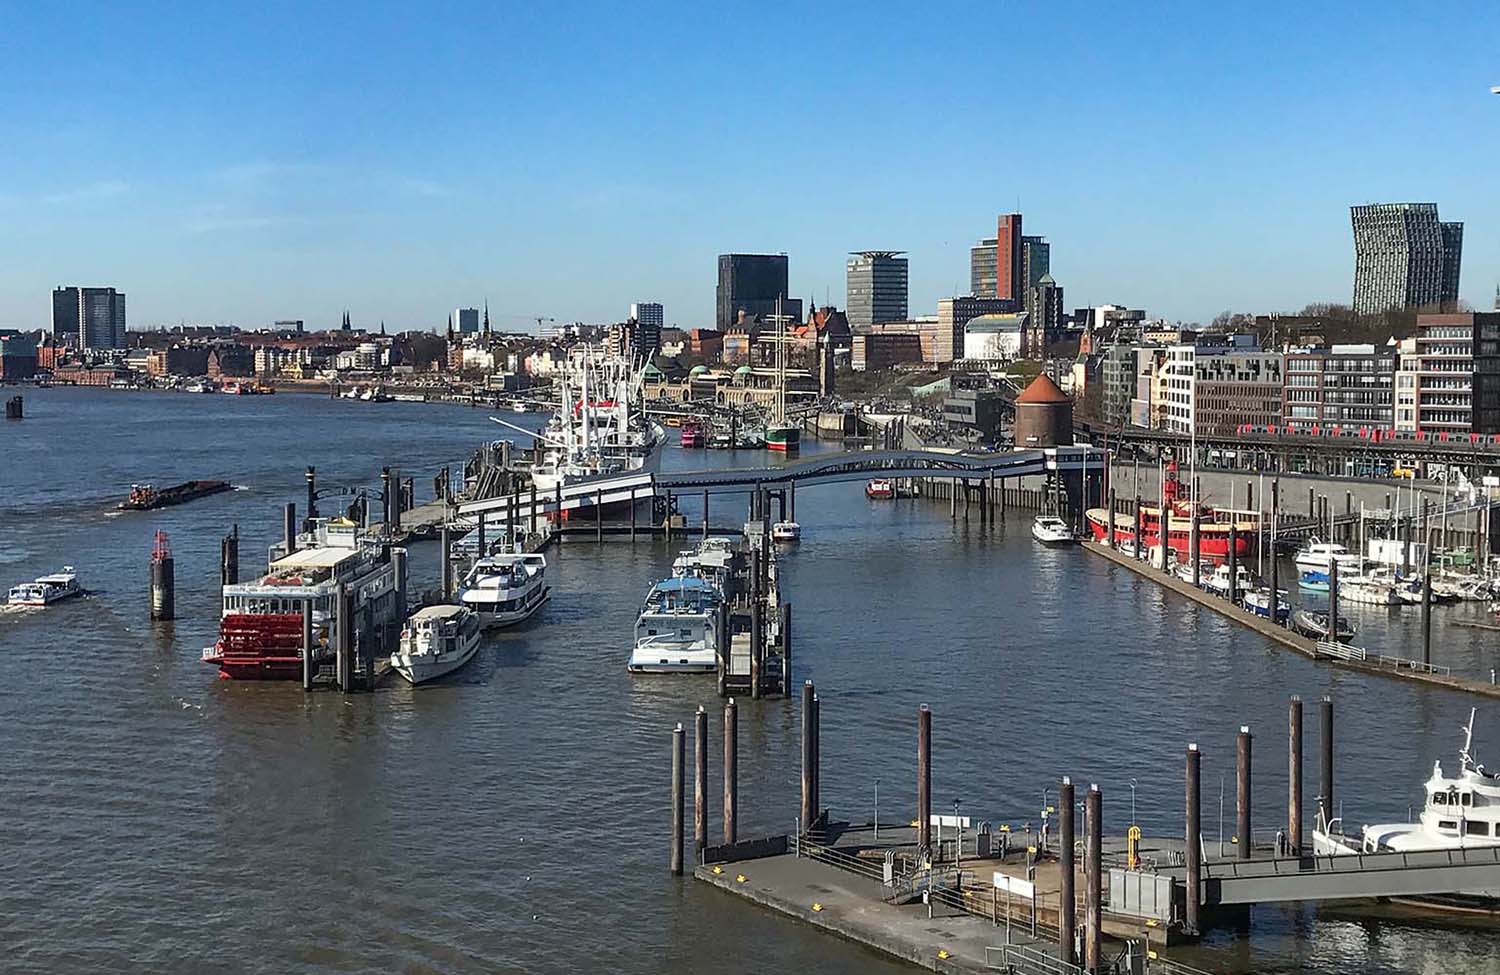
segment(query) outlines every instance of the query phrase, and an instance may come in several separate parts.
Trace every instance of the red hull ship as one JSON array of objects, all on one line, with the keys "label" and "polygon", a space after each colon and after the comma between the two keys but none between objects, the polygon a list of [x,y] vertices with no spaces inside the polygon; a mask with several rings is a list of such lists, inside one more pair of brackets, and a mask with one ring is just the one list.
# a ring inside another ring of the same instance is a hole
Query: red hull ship
[{"label": "red hull ship", "polygon": [[[1245,557],[1251,550],[1259,527],[1252,511],[1248,519],[1235,518],[1241,512],[1223,511],[1199,504],[1199,558],[1216,563],[1228,560],[1231,518],[1236,532],[1235,545],[1237,557]],[[1186,562],[1190,559],[1192,503],[1182,499],[1182,485],[1177,476],[1178,466],[1174,461],[1168,464],[1163,489],[1168,513],[1166,545],[1178,562]],[[1141,506],[1141,547],[1149,551],[1161,544],[1161,509],[1158,505]],[[1114,542],[1116,546],[1135,542],[1134,515],[1116,514],[1114,520]],[[1104,541],[1108,532],[1108,510],[1094,507],[1086,512],[1086,520],[1095,541]]]}]

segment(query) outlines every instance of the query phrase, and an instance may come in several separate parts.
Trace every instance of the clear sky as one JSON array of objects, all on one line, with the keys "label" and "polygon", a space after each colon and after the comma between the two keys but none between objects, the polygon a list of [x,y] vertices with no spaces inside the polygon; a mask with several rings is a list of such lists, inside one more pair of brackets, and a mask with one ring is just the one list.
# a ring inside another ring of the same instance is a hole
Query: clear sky
[{"label": "clear sky", "polygon": [[261,325],[280,317],[333,326],[346,305],[359,326],[434,327],[456,306],[489,302],[497,327],[519,327],[532,316],[591,321],[622,319],[631,300],[663,300],[669,323],[711,325],[718,252],[787,251],[793,294],[843,304],[845,252],[886,247],[910,252],[912,313],[932,313],[938,297],[968,287],[968,245],[993,231],[996,213],[1020,207],[1027,232],[1046,234],[1069,307],[1113,300],[1171,318],[1206,320],[1221,310],[1293,310],[1312,300],[1349,301],[1353,277],[1348,205],[1374,201],[1437,201],[1444,219],[1465,221],[1462,297],[1489,309],[1500,272],[1500,80],[1500,4],[1344,2],[1291,4],[1141,3],[580,4],[0,3],[0,327],[46,325],[55,284],[113,285],[127,292],[132,327],[184,320]]}]

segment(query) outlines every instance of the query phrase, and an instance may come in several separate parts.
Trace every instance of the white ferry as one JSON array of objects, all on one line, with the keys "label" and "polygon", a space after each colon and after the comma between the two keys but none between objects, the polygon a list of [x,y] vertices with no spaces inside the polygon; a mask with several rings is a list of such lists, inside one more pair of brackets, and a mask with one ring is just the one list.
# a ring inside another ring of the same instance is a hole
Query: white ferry
[{"label": "white ferry", "polygon": [[[1444,775],[1441,761],[1435,761],[1431,775],[1424,785],[1424,807],[1415,822],[1366,825],[1356,837],[1346,835],[1339,817],[1328,821],[1320,809],[1313,834],[1314,852],[1325,855],[1357,855],[1363,853],[1434,851],[1500,846],[1500,778],[1475,761],[1471,753],[1474,709],[1464,730],[1464,742],[1460,750],[1457,776]],[[1493,914],[1500,906],[1500,888],[1485,888],[1408,901],[1422,906]]]},{"label": "white ferry", "polygon": [[477,651],[482,639],[482,625],[478,614],[461,606],[440,605],[425,607],[410,617],[400,635],[399,649],[391,656],[391,665],[400,675],[414,685],[436,679],[459,669],[469,662]]},{"label": "white ferry", "polygon": [[73,566],[64,566],[60,572],[42,576],[30,583],[23,583],[8,589],[7,604],[21,606],[45,606],[61,600],[82,594]]},{"label": "white ferry", "polygon": [[545,585],[546,560],[541,554],[493,554],[478,560],[470,571],[459,594],[459,604],[477,613],[483,628],[500,628],[515,625],[532,616],[550,596],[550,588]]},{"label": "white ferry", "polygon": [[636,623],[635,645],[627,666],[631,673],[712,673],[716,671],[720,629],[722,596],[718,588],[703,578],[675,577],[656,583],[651,589]]}]

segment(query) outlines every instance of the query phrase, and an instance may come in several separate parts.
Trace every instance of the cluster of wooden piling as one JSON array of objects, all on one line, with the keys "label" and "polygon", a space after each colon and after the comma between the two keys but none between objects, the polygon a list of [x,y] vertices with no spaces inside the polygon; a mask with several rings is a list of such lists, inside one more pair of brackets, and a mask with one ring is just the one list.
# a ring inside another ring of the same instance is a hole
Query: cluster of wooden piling
[{"label": "cluster of wooden piling", "polygon": [[969,518],[972,511],[983,523],[1002,517],[1011,509],[1030,512],[1053,511],[1080,529],[1090,497],[1097,497],[1103,478],[1102,470],[1088,472],[1088,487],[1084,486],[1082,472],[1049,473],[1042,487],[1031,488],[1010,484],[1008,478],[997,478],[992,471],[981,477],[965,478],[943,477],[926,477],[903,479],[898,484],[898,492],[937,501],[948,500],[951,518]]},{"label": "cluster of wooden piling", "polygon": [[[724,848],[733,847],[738,841],[738,709],[734,699],[730,698],[723,708],[722,840]],[[704,863],[709,846],[709,724],[707,712],[701,705],[696,712],[694,726],[694,862]],[[685,730],[680,722],[672,731],[672,742],[669,871],[674,876],[683,875],[685,859]]]},{"label": "cluster of wooden piling", "polygon": [[[745,693],[752,698],[789,695],[792,681],[792,604],[782,599],[774,568],[775,551],[770,532],[770,508],[778,493],[761,488],[751,493],[743,558],[736,558],[722,599],[717,660],[717,691],[722,698]],[[736,634],[743,634],[748,644],[748,671],[735,667]],[[783,521],[795,514],[795,489],[780,494],[784,507],[780,513]]]},{"label": "cluster of wooden piling", "polygon": [[20,420],[24,418],[24,411],[23,398],[19,393],[5,400],[4,413],[6,420]]}]

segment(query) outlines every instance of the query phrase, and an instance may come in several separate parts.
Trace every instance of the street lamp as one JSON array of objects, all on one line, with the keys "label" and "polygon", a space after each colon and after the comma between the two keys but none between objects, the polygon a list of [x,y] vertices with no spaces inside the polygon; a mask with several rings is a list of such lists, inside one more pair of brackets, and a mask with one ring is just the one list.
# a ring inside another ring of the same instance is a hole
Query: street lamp
[{"label": "street lamp", "polygon": [[1130,823],[1132,826],[1136,825],[1136,807],[1135,805],[1137,782],[1136,778],[1132,777],[1129,783],[1129,787],[1131,791],[1131,806]]},{"label": "street lamp", "polygon": [[963,838],[963,830],[961,821],[959,817],[960,800],[956,797],[953,802],[954,814],[954,824],[957,831],[957,838],[955,846],[955,867],[961,867],[961,858]]}]

